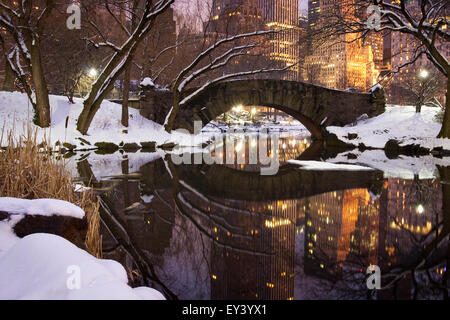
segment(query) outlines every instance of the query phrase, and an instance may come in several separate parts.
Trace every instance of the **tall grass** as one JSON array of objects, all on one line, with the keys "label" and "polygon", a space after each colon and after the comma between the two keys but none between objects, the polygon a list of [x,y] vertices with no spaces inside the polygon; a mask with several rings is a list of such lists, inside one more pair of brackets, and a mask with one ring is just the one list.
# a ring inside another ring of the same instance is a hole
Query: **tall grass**
[{"label": "tall grass", "polygon": [[85,190],[81,192],[75,192],[71,173],[66,166],[63,156],[51,152],[50,143],[45,140],[38,145],[37,140],[37,131],[33,131],[29,125],[24,136],[15,137],[13,131],[7,132],[1,130],[0,145],[8,145],[0,151],[0,197],[13,197],[25,199],[52,198],[68,201],[80,207],[85,211],[88,227],[85,242],[85,248],[88,252],[97,257],[101,257],[101,243],[99,211],[99,202],[92,190]]}]

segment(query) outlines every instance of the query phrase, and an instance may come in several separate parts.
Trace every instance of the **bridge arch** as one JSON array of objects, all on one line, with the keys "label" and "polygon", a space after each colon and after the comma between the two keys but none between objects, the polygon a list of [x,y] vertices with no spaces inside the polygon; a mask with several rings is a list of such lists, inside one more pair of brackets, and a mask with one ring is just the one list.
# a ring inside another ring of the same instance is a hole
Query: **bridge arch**
[{"label": "bridge arch", "polygon": [[[265,106],[280,110],[300,121],[310,132],[315,140],[324,140],[325,126],[334,125],[342,126],[354,122],[361,115],[365,113],[370,117],[382,113],[385,106],[385,99],[383,89],[378,89],[371,93],[366,94],[334,90],[314,85],[296,81],[265,79],[246,79],[222,82],[211,86],[190,100],[178,115],[175,124],[175,128],[183,128],[193,131],[193,120],[201,120],[204,126],[208,123],[237,105],[252,106]],[[170,91],[159,91],[147,87],[142,90],[144,96],[141,100],[141,113],[153,112],[155,120],[161,113],[165,117],[172,103]],[[192,93],[195,89],[191,89],[186,94]],[[164,108],[167,112],[160,109]]]}]

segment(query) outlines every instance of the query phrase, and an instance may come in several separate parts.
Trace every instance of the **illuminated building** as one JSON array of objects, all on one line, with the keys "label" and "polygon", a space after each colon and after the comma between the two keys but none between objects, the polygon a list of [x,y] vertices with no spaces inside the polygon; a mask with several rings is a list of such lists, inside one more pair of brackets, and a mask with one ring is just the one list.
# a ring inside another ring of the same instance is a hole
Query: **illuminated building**
[{"label": "illuminated building", "polygon": [[[378,35],[370,35],[365,41],[358,39],[360,34],[343,34],[339,35],[330,35],[326,41],[318,43],[313,41],[310,54],[305,59],[304,67],[302,71],[302,78],[306,82],[324,86],[330,88],[343,90],[351,88],[360,91],[367,91],[376,81],[379,73],[379,69],[382,66],[383,54],[382,38]],[[321,0],[316,2],[313,6],[319,6],[318,9],[310,8],[309,16],[310,18],[310,27],[319,29],[330,22],[329,14],[339,8],[346,19],[356,19],[354,10],[351,1],[340,0],[328,1]]]},{"label": "illuminated building", "polygon": [[[300,29],[298,25],[299,20],[298,7],[298,0],[262,0],[262,8],[263,18],[267,28],[274,30],[284,30],[270,36],[269,59],[275,62],[275,65],[281,68],[298,63],[299,59],[298,44],[300,32]],[[298,80],[298,65],[295,65],[287,71],[283,73],[283,79],[290,80]]]},{"label": "illuminated building", "polygon": [[314,30],[318,21],[320,13],[320,0],[308,0],[308,20],[309,28],[312,30]]},{"label": "illuminated building", "polygon": [[[297,64],[299,59],[298,44],[300,34],[298,8],[298,2],[295,0],[264,0],[260,1],[244,0],[232,1],[234,0],[219,0],[214,2],[212,19],[205,25],[207,32],[217,33],[221,35],[232,35],[259,30],[282,30],[281,32],[267,36],[268,40],[261,40],[263,49],[259,50],[252,50],[253,54],[260,55],[270,62],[270,68],[284,68],[292,64]],[[298,80],[298,64],[291,68],[280,73],[282,79],[294,80]],[[273,78],[278,73],[272,73],[270,78]],[[268,66],[267,61],[263,67]],[[236,64],[244,64],[240,62]]]},{"label": "illuminated building", "polygon": [[206,28],[208,32],[212,32],[224,35],[233,35],[260,30],[263,30],[262,12],[258,2],[250,0],[217,0],[213,2],[212,15],[212,19],[207,23]]}]

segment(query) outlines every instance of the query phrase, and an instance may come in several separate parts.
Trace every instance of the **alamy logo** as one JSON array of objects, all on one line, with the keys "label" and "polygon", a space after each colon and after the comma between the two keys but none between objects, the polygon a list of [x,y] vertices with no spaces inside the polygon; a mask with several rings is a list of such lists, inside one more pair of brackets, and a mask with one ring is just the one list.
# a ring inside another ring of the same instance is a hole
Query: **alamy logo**
[{"label": "alamy logo", "polygon": [[67,267],[66,273],[69,274],[69,275],[66,281],[66,285],[69,290],[77,290],[81,289],[81,269],[79,266],[75,265],[71,265]]},{"label": "alamy logo", "polygon": [[369,16],[366,22],[366,25],[368,29],[375,29],[380,27],[381,23],[381,11],[379,7],[375,5],[369,5],[366,11]]},{"label": "alamy logo", "polygon": [[366,272],[369,276],[366,281],[367,287],[370,290],[377,289],[377,290],[381,289],[381,272],[379,266],[375,265],[371,265],[367,268]]},{"label": "alamy logo", "polygon": [[81,12],[80,7],[76,4],[72,4],[67,8],[66,13],[70,14],[66,21],[66,25],[69,30],[80,29],[81,29]]}]

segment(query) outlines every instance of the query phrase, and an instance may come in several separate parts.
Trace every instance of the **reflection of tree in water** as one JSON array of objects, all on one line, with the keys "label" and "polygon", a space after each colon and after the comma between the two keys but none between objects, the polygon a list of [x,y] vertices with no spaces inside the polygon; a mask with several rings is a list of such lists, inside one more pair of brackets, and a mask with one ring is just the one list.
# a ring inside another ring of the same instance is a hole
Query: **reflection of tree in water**
[{"label": "reflection of tree in water", "polygon": [[[408,199],[404,201],[406,208],[423,205],[427,217],[434,217],[431,227],[422,234],[412,231],[407,219],[402,222],[401,215],[391,208],[398,203],[389,198],[387,186],[382,187],[379,195],[369,195],[368,189],[354,189],[327,193],[329,197],[347,199],[342,208],[353,208],[354,204],[366,208],[346,215],[340,212],[340,221],[334,225],[337,229],[323,231],[324,236],[335,236],[332,255],[325,246],[317,246],[314,255],[319,258],[313,267],[308,257],[308,234],[316,224],[308,225],[308,220],[312,215],[311,211],[305,215],[305,239],[303,257],[293,254],[296,260],[293,264],[305,266],[305,273],[295,275],[309,282],[306,298],[338,298],[342,299],[391,298],[411,297],[416,298],[445,298],[449,295],[446,286],[449,254],[448,243],[449,218],[440,213],[448,212],[450,195],[448,185],[428,180],[414,179],[406,186]],[[141,167],[139,180],[132,181],[122,177],[110,193],[111,200],[122,204],[110,204],[117,211],[101,217],[103,222],[114,235],[116,245],[109,248],[115,252],[118,247],[124,252],[129,270],[134,270],[135,285],[150,285],[161,289],[169,298],[196,299],[212,299],[213,286],[220,283],[213,278],[220,270],[216,267],[227,262],[220,255],[240,251],[242,257],[254,257],[243,264],[250,266],[252,261],[268,261],[290,257],[279,255],[272,259],[269,252],[245,252],[246,248],[241,241],[222,242],[228,233],[245,238],[245,229],[239,229],[239,224],[231,224],[214,209],[210,211],[204,205],[213,207],[222,205],[217,198],[208,196],[190,189],[180,181],[176,170],[166,163],[173,176],[169,177],[162,159]],[[365,270],[369,264],[378,264],[382,269],[382,291],[372,292],[367,289],[365,282]],[[152,196],[151,202],[141,204],[135,215],[123,212],[140,200],[141,195]],[[442,180],[448,180],[448,168],[440,168]],[[235,277],[234,282],[251,281],[253,270],[247,278]],[[243,211],[235,217],[247,214],[242,209],[231,203],[230,209]],[[223,233],[217,241],[213,230],[216,226]],[[328,274],[321,272],[321,262],[325,267]],[[224,276],[233,277],[229,270],[225,270]],[[365,243],[364,239],[372,239],[375,244]],[[397,182],[388,180],[388,185],[393,187]],[[240,284],[251,287],[251,283],[243,282]],[[308,196],[309,205],[315,199]],[[317,199],[322,205],[326,199]],[[229,281],[230,289],[236,285]],[[331,208],[339,202],[331,202]],[[339,213],[332,217],[337,221]],[[267,258],[257,258],[266,254]]]}]

